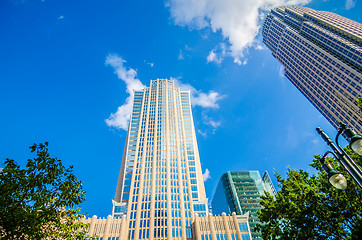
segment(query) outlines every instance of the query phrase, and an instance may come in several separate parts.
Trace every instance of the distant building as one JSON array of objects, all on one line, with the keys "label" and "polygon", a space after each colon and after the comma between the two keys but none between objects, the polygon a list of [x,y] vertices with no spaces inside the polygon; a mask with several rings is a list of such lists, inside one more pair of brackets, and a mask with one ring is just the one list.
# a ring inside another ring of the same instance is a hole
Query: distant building
[{"label": "distant building", "polygon": [[279,7],[274,9],[266,17],[262,31],[263,41],[272,52],[273,56],[284,66],[286,76],[297,88],[321,113],[335,128],[339,127],[339,122],[343,122],[360,134],[362,133],[362,115],[358,112],[359,108],[356,102],[357,98],[362,96],[362,24],[330,12],[318,11],[304,7]]},{"label": "distant building", "polygon": [[234,212],[239,215],[249,212],[249,223],[252,237],[256,239],[261,239],[261,235],[260,232],[256,232],[254,229],[259,220],[257,216],[257,211],[261,210],[262,208],[260,204],[260,195],[263,195],[265,191],[269,192],[273,197],[276,193],[276,191],[267,172],[264,173],[263,178],[261,178],[259,171],[241,171],[237,172],[228,172],[222,175],[219,181],[215,192],[211,202],[212,209],[214,214],[219,214],[223,212],[232,213]]},{"label": "distant building", "polygon": [[213,216],[209,213],[197,143],[192,114],[190,91],[183,91],[174,86],[174,82],[166,79],[151,80],[150,86],[134,93],[133,107],[114,199],[113,203],[112,214],[105,219],[94,217],[90,219],[82,219],[83,222],[90,223],[89,234],[102,240],[150,239],[155,240],[250,240],[250,232],[247,222],[249,215]]}]

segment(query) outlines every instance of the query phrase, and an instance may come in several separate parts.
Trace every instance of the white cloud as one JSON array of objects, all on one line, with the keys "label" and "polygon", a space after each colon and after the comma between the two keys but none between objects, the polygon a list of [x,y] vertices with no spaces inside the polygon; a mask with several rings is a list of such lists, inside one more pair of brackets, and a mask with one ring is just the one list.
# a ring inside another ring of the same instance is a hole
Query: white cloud
[{"label": "white cloud", "polygon": [[152,62],[146,62],[146,60],[144,60],[145,63],[151,67],[154,67],[154,63]]},{"label": "white cloud", "polygon": [[357,1],[351,0],[346,0],[345,5],[346,10],[349,10],[355,6],[356,2]]},{"label": "white cloud", "polygon": [[284,72],[285,72],[283,64],[282,66],[281,64],[278,70],[278,75],[281,80],[284,76]]},{"label": "white cloud", "polygon": [[202,135],[204,137],[208,136],[207,135],[207,133],[202,131],[199,129],[198,128],[198,133]]},{"label": "white cloud", "polygon": [[64,16],[62,15],[58,17],[58,20],[60,20],[64,19]]},{"label": "white cloud", "polygon": [[321,142],[319,138],[314,138],[310,141],[314,144],[316,145],[321,143],[319,142]]},{"label": "white cloud", "polygon": [[117,109],[116,113],[112,113],[110,117],[105,120],[108,126],[110,126],[122,129],[127,130],[130,116],[132,109],[132,104],[134,96],[134,90],[141,90],[145,87],[139,79],[135,78],[137,73],[134,69],[130,68],[127,69],[123,64],[127,62],[116,54],[109,54],[106,59],[105,64],[113,67],[115,71],[114,72],[118,77],[120,79],[125,82],[126,86],[126,91],[129,95],[124,104]]},{"label": "white cloud", "polygon": [[215,62],[216,64],[220,64],[222,62],[222,58],[221,57],[217,57],[217,56],[214,51],[215,51],[214,49],[210,51],[208,56],[207,57],[207,62]]},{"label": "white cloud", "polygon": [[221,121],[216,121],[210,117],[205,114],[205,112],[203,112],[203,123],[212,127],[213,131],[212,132],[213,135],[215,133],[217,128],[221,126]]},{"label": "white cloud", "polygon": [[264,47],[262,45],[258,45],[254,48],[257,50],[264,50]]},{"label": "white cloud", "polygon": [[215,120],[211,120],[207,123],[210,125],[215,129],[221,125],[221,122],[220,121],[218,122],[213,121]]},{"label": "white cloud", "polygon": [[207,92],[209,93],[205,93],[199,92],[191,97],[191,99],[194,105],[199,106],[206,108],[219,108],[219,105],[216,103],[223,98],[224,98],[224,96],[219,94],[219,93],[212,91]]},{"label": "white cloud", "polygon": [[182,60],[186,58],[184,57],[192,57],[192,53],[190,56],[190,52],[191,52],[194,50],[186,44],[183,49],[179,49],[179,51],[178,60]]},{"label": "white cloud", "polygon": [[[199,30],[205,28],[209,28],[214,32],[220,32],[224,38],[229,44],[225,55],[234,57],[234,62],[240,65],[242,64],[247,48],[254,46],[258,49],[260,44],[255,40],[262,23],[265,12],[278,6],[282,6],[301,5],[309,3],[311,0],[226,0],[168,0],[166,5],[170,10],[171,16],[176,24],[182,26],[187,26],[191,29],[195,29]],[[214,56],[215,52],[211,51],[208,57],[208,61],[215,60],[222,61],[222,58],[217,58]],[[346,4],[351,0],[347,0]]]},{"label": "white cloud", "polygon": [[226,56],[230,54],[230,53],[227,49],[226,45],[224,43],[220,43],[218,46],[210,51],[208,56],[207,58],[207,62],[215,62],[217,64],[221,64],[221,63],[223,60],[224,56]]},{"label": "white cloud", "polygon": [[183,60],[184,58],[182,50],[180,49],[179,51],[178,60]]},{"label": "white cloud", "polygon": [[204,174],[203,172],[203,181],[205,182],[209,179],[211,179],[210,172],[206,167]]},{"label": "white cloud", "polygon": [[185,46],[185,50],[188,51],[192,51],[192,48],[190,47],[186,44]]},{"label": "white cloud", "polygon": [[199,106],[205,108],[219,108],[218,101],[224,98],[225,96],[218,93],[214,91],[210,91],[207,93],[202,92],[197,90],[192,86],[190,84],[186,84],[182,83],[179,79],[175,78],[171,78],[172,81],[173,79],[175,83],[175,87],[177,87],[185,91],[190,91],[191,95],[191,101],[193,106]]}]

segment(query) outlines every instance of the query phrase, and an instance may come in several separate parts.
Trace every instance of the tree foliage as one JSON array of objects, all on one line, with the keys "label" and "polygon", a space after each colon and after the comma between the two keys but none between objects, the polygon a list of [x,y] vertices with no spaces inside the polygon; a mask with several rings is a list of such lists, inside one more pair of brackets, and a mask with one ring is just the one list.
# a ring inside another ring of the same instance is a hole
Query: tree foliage
[{"label": "tree foliage", "polygon": [[[268,194],[262,196],[261,205],[265,208],[258,213],[259,220],[264,224],[257,226],[262,232],[263,239],[334,239],[361,239],[362,233],[362,195],[360,190],[348,174],[337,164],[335,159],[327,157],[326,161],[332,164],[334,168],[342,172],[347,179],[348,185],[345,190],[339,190],[333,187],[327,180],[327,175],[322,168],[319,160],[320,156],[316,155],[311,166],[318,170],[318,174],[312,175],[303,170],[296,171],[288,169],[286,179],[282,178],[280,174],[276,173],[276,177],[280,188],[275,198]],[[362,157],[357,155],[349,149],[345,149],[349,154],[360,166],[362,162]]]},{"label": "tree foliage", "polygon": [[36,153],[36,158],[27,160],[26,168],[22,169],[13,159],[5,159],[4,167],[0,173],[0,239],[85,239],[86,235],[85,231],[86,225],[81,223],[76,220],[85,215],[80,213],[79,204],[85,201],[85,192],[82,188],[82,182],[77,179],[73,172],[72,166],[67,168],[56,158],[51,158],[48,152],[48,142],[36,144],[30,147],[31,151]]},{"label": "tree foliage", "polygon": [[362,113],[362,97],[358,97],[356,101],[357,103],[360,107],[360,108],[359,112]]}]

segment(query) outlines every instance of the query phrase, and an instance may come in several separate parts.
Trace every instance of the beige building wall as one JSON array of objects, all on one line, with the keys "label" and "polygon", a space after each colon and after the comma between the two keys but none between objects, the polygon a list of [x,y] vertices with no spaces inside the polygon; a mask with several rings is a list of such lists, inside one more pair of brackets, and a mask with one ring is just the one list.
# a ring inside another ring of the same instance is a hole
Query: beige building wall
[{"label": "beige building wall", "polygon": [[232,216],[228,216],[224,213],[220,216],[212,216],[211,214],[205,217],[200,217],[196,216],[193,225],[193,240],[241,240],[252,239],[248,222],[249,213],[242,215],[237,215],[233,212]]},{"label": "beige building wall", "polygon": [[[243,240],[252,239],[248,222],[249,214],[239,215],[234,214],[228,217],[225,213],[220,216],[214,216],[210,214],[204,217],[200,217],[196,215],[192,224],[192,227],[188,228],[192,231],[192,235],[186,240]],[[90,225],[88,231],[91,238],[101,240],[124,240],[128,239],[127,234],[126,217],[114,219],[111,215],[106,218],[98,218],[95,215],[91,218],[79,220],[83,223]],[[241,227],[242,223],[244,227]]]},{"label": "beige building wall", "polygon": [[85,219],[85,218],[78,220],[83,223],[88,224],[88,230],[89,236],[93,238],[91,239],[114,240],[122,240],[127,238],[126,234],[126,219],[125,217],[116,219],[109,215],[107,218],[98,218],[95,215],[91,218]]}]

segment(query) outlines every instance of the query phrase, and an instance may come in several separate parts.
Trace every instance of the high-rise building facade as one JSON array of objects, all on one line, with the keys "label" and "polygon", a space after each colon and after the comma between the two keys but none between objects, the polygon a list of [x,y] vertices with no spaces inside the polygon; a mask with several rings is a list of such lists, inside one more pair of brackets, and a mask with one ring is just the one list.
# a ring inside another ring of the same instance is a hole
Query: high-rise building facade
[{"label": "high-rise building facade", "polygon": [[322,114],[335,128],[339,128],[339,123],[343,122],[360,134],[362,133],[362,115],[358,112],[359,108],[355,99],[362,96],[362,24],[330,12],[318,11],[304,7],[280,7],[272,10],[266,17],[262,31],[263,41],[272,52],[273,56],[283,64],[285,71],[285,75],[298,89]]},{"label": "high-rise building facade", "polygon": [[249,227],[247,223],[249,215],[239,216],[212,216],[208,209],[208,201],[206,197],[191,108],[190,91],[182,91],[174,86],[174,82],[166,79],[151,80],[150,86],[134,93],[133,107],[114,199],[113,204],[112,215],[105,219],[90,218],[82,221],[90,224],[89,235],[102,237],[102,240],[139,239],[169,240],[173,239],[218,240],[245,240],[250,239]]},{"label": "high-rise building facade", "polygon": [[193,121],[191,107],[189,91],[182,91],[174,86],[174,82],[169,80],[153,80],[150,86],[141,91],[135,91],[133,107],[125,149],[115,195],[112,214],[115,218],[127,214],[128,230],[130,239],[147,239],[152,235],[154,239],[181,239],[185,236],[191,239],[191,224],[192,216],[196,213],[204,217],[208,212],[207,203]]},{"label": "high-rise building facade", "polygon": [[213,213],[229,212],[230,213],[234,212],[239,215],[249,212],[249,222],[251,233],[253,239],[261,239],[261,233],[256,231],[255,232],[255,227],[259,222],[257,215],[257,211],[261,210],[262,208],[260,204],[260,197],[266,191],[275,197],[276,191],[267,172],[264,173],[263,178],[261,178],[259,171],[245,171],[231,172],[229,171],[221,176],[211,202],[212,209]]}]

